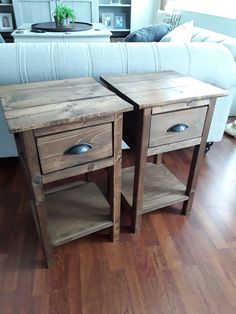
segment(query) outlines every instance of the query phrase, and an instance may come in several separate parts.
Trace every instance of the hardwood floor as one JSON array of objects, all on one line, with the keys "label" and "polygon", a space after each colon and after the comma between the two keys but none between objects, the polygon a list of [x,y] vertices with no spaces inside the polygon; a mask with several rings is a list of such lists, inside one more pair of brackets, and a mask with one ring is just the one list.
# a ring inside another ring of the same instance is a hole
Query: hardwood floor
[{"label": "hardwood floor", "polygon": [[[0,314],[7,314],[116,314],[168,314],[176,313],[183,314],[236,313],[236,140],[225,135],[223,142],[214,144],[204,160],[191,215],[187,217],[179,215],[180,206],[170,207],[144,215],[141,233],[136,235],[131,233],[128,227],[129,217],[128,213],[122,211],[122,226],[120,243],[111,243],[105,233],[95,234],[54,249],[55,265],[49,270],[43,268],[43,258],[41,249],[27,199],[27,191],[23,175],[17,159],[0,159]],[[181,180],[186,180],[189,162],[192,151],[188,149],[164,155],[164,163],[169,165],[170,169],[176,173]],[[124,154],[124,165],[132,164],[132,157],[127,150]],[[95,178],[102,184],[105,173],[101,172]]]}]

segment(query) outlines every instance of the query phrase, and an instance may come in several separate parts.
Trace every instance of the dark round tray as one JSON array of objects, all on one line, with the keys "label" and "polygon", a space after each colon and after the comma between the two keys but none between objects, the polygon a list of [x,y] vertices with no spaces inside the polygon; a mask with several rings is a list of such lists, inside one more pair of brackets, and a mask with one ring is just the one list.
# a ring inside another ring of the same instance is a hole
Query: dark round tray
[{"label": "dark round tray", "polygon": [[90,23],[78,22],[70,23],[70,27],[58,28],[57,27],[55,22],[48,22],[44,23],[40,23],[32,24],[31,29],[34,31],[53,32],[72,32],[83,31],[88,30],[92,28],[92,24]]}]

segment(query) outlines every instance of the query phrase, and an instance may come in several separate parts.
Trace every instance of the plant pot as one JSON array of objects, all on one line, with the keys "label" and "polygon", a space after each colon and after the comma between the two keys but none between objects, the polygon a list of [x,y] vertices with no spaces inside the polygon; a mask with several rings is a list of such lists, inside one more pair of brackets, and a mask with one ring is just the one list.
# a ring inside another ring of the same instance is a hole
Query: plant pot
[{"label": "plant pot", "polygon": [[63,28],[63,20],[57,18],[59,17],[55,16],[54,17],[55,23],[57,28],[59,29]]},{"label": "plant pot", "polygon": [[63,23],[64,28],[70,28],[70,19],[65,19],[64,18]]}]

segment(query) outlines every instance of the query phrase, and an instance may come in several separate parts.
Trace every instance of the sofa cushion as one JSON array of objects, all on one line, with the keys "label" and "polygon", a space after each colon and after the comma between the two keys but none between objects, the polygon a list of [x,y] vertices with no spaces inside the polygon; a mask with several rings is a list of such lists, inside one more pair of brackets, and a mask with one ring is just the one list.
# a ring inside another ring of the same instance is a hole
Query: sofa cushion
[{"label": "sofa cushion", "polygon": [[192,37],[193,31],[193,21],[191,21],[186,23],[185,23],[177,27],[166,35],[161,39],[161,42],[171,42],[175,41],[182,42],[190,42]]},{"label": "sofa cushion", "polygon": [[164,36],[168,33],[170,29],[170,25],[169,25],[165,23],[161,23],[163,24],[158,24],[147,27],[142,28],[133,32],[127,36],[124,40],[126,42],[159,42],[163,36]]}]

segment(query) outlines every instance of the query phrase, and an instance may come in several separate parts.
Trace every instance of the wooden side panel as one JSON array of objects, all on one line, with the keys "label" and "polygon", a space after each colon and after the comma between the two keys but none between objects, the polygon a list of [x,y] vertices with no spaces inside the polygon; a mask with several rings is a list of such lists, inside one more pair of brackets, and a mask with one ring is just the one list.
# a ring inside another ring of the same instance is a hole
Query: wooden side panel
[{"label": "wooden side panel", "polygon": [[53,253],[49,235],[48,230],[48,219],[44,200],[44,194],[42,180],[35,141],[32,131],[22,132],[22,142],[26,164],[26,165],[31,183],[33,199],[34,199],[35,213],[35,218],[37,222],[37,227],[41,236],[43,247],[44,253],[46,258],[46,262],[48,267],[52,264],[53,260]]},{"label": "wooden side panel", "polygon": [[[112,123],[105,124],[56,134],[38,138],[37,141],[38,148],[42,170],[44,174],[51,172],[56,171],[77,165],[104,158],[112,156]],[[77,155],[72,155],[64,154],[65,150],[75,145],[84,143],[90,144],[92,148],[88,150],[88,152]]]}]

